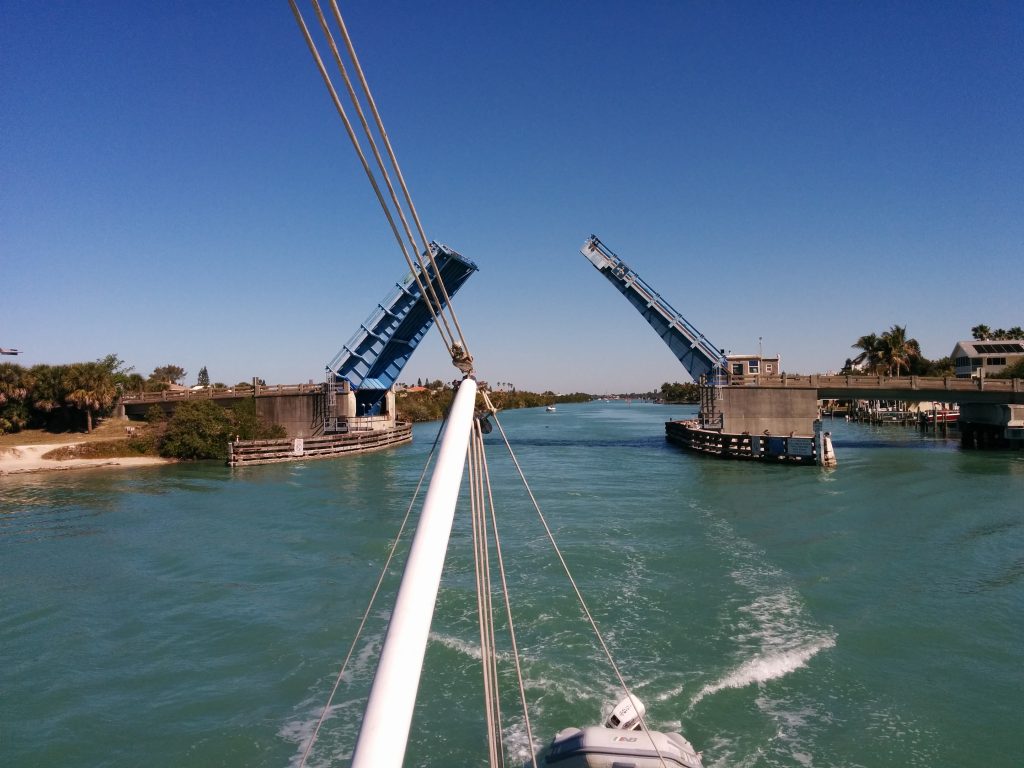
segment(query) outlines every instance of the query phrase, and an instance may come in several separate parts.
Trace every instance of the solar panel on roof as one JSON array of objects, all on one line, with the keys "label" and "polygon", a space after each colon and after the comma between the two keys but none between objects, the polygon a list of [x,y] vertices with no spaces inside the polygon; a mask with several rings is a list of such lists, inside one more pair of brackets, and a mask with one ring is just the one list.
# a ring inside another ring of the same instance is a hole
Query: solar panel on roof
[{"label": "solar panel on roof", "polygon": [[974,345],[977,352],[984,354],[1001,353],[1011,353],[1024,352],[1024,343],[1020,342],[1013,342],[1009,343],[987,343]]}]

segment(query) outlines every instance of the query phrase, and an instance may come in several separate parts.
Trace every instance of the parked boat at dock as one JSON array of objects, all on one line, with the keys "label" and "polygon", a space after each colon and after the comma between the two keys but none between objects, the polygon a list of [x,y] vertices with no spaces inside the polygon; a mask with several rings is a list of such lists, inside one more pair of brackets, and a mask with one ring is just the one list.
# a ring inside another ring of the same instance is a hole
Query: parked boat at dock
[{"label": "parked boat at dock", "polygon": [[947,409],[938,409],[930,411],[921,411],[919,414],[919,421],[922,426],[926,426],[936,424],[949,424],[958,422],[960,414],[959,407],[954,407]]}]

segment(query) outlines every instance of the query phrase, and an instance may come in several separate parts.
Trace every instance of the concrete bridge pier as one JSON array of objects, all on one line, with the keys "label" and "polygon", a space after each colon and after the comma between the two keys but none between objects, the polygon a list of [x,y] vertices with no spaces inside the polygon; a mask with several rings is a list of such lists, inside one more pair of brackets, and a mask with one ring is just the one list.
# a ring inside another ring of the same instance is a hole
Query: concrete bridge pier
[{"label": "concrete bridge pier", "polygon": [[963,448],[990,449],[1006,449],[1016,447],[1024,447],[1024,405],[1009,404],[1005,405],[985,403],[964,403],[961,407],[958,423],[961,435],[961,444]]},{"label": "concrete bridge pier", "polygon": [[701,386],[701,409],[697,420],[670,421],[666,423],[666,439],[684,448],[728,458],[830,467],[837,465],[829,433],[821,430],[816,394],[813,390],[803,389],[786,390],[709,384],[705,381]]},{"label": "concrete bridge pier", "polygon": [[961,431],[961,447],[967,449],[978,449],[982,450],[1003,449],[1010,447],[1008,441],[1004,438],[1003,431],[1000,427],[989,424],[980,424],[964,423],[960,425]]},{"label": "concrete bridge pier", "polygon": [[715,402],[722,418],[722,432],[730,434],[741,434],[762,435],[766,433],[777,436],[795,435],[808,436],[814,434],[814,424],[819,415],[817,393],[813,390],[771,388],[752,388],[740,386],[721,387]]}]

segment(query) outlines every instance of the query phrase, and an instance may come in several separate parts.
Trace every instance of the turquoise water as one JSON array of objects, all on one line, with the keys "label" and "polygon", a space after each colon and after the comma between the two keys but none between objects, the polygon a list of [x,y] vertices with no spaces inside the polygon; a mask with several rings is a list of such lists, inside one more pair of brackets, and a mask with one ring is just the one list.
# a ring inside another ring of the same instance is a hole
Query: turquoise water
[{"label": "turquoise water", "polygon": [[[506,413],[500,418],[615,658],[659,728],[681,728],[712,766],[1020,766],[1024,758],[1024,454],[971,452],[905,428],[831,423],[840,466],[834,471],[741,464],[681,453],[663,440],[663,421],[689,413],[686,408],[615,402]],[[335,678],[437,430],[430,424],[417,426],[414,445],[362,457],[238,469],[206,464],[0,477],[0,764],[7,766],[294,766]],[[616,696],[613,675],[601,659],[494,432],[487,438],[535,738],[543,743],[564,726],[595,723]],[[407,766],[484,765],[486,757],[468,520],[462,511],[456,521],[406,761]],[[387,614],[383,604],[373,615],[309,765],[346,765]],[[523,758],[527,739],[509,675],[503,708],[509,758]]]}]

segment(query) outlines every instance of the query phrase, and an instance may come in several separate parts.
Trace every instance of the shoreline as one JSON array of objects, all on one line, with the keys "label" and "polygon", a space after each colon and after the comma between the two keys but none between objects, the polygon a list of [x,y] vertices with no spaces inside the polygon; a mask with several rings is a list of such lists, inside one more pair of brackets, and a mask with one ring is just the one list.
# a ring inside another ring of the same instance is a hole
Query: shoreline
[{"label": "shoreline", "polygon": [[103,468],[123,468],[160,465],[173,463],[173,460],[157,457],[114,457],[94,458],[44,459],[43,455],[60,448],[80,444],[80,441],[10,446],[0,448],[0,476],[31,474],[47,472]]}]

